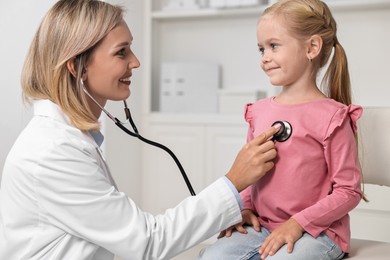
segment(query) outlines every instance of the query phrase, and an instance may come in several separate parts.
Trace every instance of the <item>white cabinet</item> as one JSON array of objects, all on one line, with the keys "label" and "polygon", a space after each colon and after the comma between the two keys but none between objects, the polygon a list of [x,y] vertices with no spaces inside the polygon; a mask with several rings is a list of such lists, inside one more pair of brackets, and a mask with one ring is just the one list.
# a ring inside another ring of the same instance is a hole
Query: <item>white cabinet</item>
[{"label": "white cabinet", "polygon": [[[185,170],[190,181],[196,193],[198,193],[206,186],[218,178],[226,174],[240,149],[245,143],[247,127],[245,123],[237,117],[229,118],[209,116],[205,119],[198,118],[191,122],[191,118],[175,117],[160,118],[154,122],[150,122],[150,130],[147,134],[147,138],[160,142],[170,148],[177,156]],[[144,167],[142,177],[142,205],[143,209],[153,213],[160,213],[169,207],[177,205],[181,200],[190,195],[188,190],[177,166],[169,154],[162,150],[149,146],[143,146],[143,163]]]},{"label": "white cabinet", "polygon": [[228,172],[235,159],[238,152],[246,142],[246,133],[248,128],[246,124],[239,124],[216,125],[208,126],[204,140],[206,148],[205,152],[206,158],[205,162],[206,168],[205,184],[209,184],[216,179],[222,176]]},{"label": "white cabinet", "polygon": [[[169,207],[175,206],[184,198],[190,195],[179,170],[174,161],[169,154],[162,150],[149,146],[144,147],[142,182],[142,201],[143,209],[155,214],[160,213]],[[184,126],[177,123],[165,124],[153,124],[152,122],[151,127],[152,131],[148,132],[148,137],[153,140],[161,143],[170,148],[180,161],[195,191],[199,191],[205,174],[203,153],[204,149],[204,142],[201,141],[204,135],[204,127],[193,125]]]}]

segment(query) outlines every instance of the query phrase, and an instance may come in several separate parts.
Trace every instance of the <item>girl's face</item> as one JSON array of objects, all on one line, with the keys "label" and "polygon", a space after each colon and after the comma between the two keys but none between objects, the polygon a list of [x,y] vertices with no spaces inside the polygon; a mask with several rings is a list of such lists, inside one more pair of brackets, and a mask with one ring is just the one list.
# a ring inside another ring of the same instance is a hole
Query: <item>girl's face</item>
[{"label": "girl's face", "polygon": [[107,100],[124,100],[130,96],[130,79],[132,75],[132,69],[140,66],[139,61],[130,48],[132,43],[133,37],[128,27],[123,20],[121,23],[108,33],[94,49],[92,52],[87,64],[86,71],[84,75],[84,81],[87,88],[91,95],[98,101],[100,105],[104,106]]},{"label": "girl's face", "polygon": [[307,56],[307,49],[304,42],[300,41],[293,37],[277,17],[276,17],[269,14],[262,17],[257,27],[257,35],[259,50],[262,56],[261,63],[261,67],[268,76],[272,85],[281,86],[290,86],[302,83],[310,76],[308,63],[310,62]]}]

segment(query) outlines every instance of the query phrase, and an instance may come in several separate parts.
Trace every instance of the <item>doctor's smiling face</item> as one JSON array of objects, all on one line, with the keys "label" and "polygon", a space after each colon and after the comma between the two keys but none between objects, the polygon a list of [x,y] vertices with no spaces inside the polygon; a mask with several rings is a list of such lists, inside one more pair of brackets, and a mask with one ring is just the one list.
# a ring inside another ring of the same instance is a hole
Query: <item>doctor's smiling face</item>
[{"label": "doctor's smiling face", "polygon": [[[107,100],[112,100],[116,101],[120,100],[124,100],[130,96],[130,87],[132,73],[132,69],[140,67],[140,62],[132,51],[131,46],[133,39],[132,35],[126,23],[122,20],[119,24],[106,35],[93,49],[91,54],[88,59],[85,72],[83,75],[84,82],[90,94],[98,101],[100,105],[104,106]],[[94,106],[90,103],[92,108]]]}]

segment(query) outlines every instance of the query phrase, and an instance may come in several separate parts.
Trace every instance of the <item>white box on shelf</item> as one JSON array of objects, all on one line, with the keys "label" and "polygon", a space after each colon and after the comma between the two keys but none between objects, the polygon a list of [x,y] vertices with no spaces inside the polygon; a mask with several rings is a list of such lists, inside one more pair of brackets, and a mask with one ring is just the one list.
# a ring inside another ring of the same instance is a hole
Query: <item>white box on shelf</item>
[{"label": "white box on shelf", "polygon": [[230,113],[239,114],[244,112],[245,104],[252,103],[258,100],[266,97],[266,91],[254,90],[232,89],[221,89],[219,92],[219,113]]},{"label": "white box on shelf", "polygon": [[268,3],[270,5],[272,5],[278,2],[278,0],[269,0]]},{"label": "white box on shelf", "polygon": [[226,7],[232,8],[230,7],[236,7],[240,6],[240,4],[241,0],[225,0],[226,2]]},{"label": "white box on shelf", "polygon": [[254,6],[262,4],[266,4],[269,2],[266,0],[240,0],[240,5],[243,6]]},{"label": "white box on shelf", "polygon": [[162,11],[168,11],[187,10],[195,10],[199,9],[199,6],[196,0],[166,0],[164,5],[163,6]]},{"label": "white box on shelf", "polygon": [[209,8],[209,0],[197,0],[197,3],[200,8]]},{"label": "white box on shelf", "polygon": [[162,62],[161,67],[160,96],[160,112],[173,113],[216,113],[218,109],[218,91],[220,83],[220,69],[219,64],[198,62]]},{"label": "white box on shelf", "polygon": [[226,0],[209,0],[209,7],[212,8],[222,8],[226,7]]}]

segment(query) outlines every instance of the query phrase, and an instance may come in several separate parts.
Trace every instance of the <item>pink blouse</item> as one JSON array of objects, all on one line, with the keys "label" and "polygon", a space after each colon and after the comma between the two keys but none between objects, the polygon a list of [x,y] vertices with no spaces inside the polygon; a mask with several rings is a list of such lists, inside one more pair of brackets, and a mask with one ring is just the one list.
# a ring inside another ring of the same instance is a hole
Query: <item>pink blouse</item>
[{"label": "pink blouse", "polygon": [[284,105],[276,103],[272,97],[247,105],[245,117],[249,124],[248,141],[270,127],[275,121],[286,120],[293,126],[292,135],[286,142],[276,143],[278,155],[275,161],[275,167],[254,185],[241,192],[244,208],[249,208],[258,214],[261,225],[271,231],[292,217],[310,234],[315,237],[323,232],[340,246],[344,252],[349,252],[350,238],[349,211],[356,207],[362,197],[361,186],[361,173],[357,153],[357,148],[355,136],[357,130],[356,123],[362,113],[362,108],[354,105],[347,106],[330,99],[326,99],[295,105]]}]

